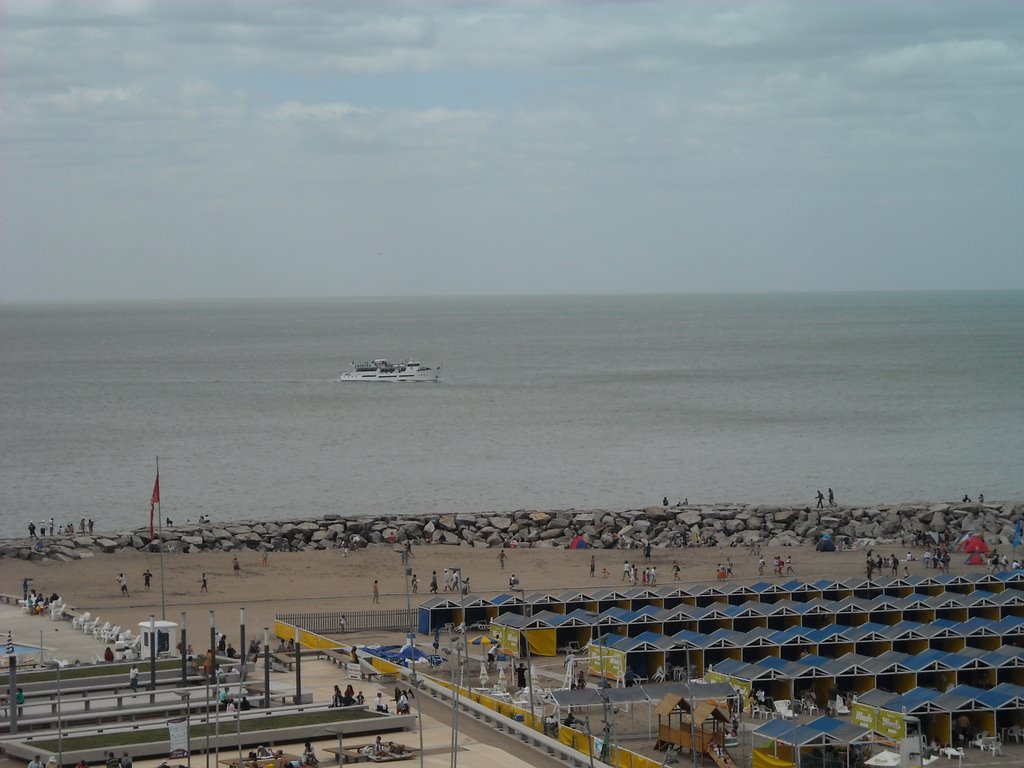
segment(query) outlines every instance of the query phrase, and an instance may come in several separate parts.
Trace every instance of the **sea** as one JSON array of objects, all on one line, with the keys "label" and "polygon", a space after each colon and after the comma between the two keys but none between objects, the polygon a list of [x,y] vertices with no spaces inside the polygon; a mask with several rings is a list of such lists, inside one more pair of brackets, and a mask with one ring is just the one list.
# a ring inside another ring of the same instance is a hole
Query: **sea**
[{"label": "sea", "polygon": [[[97,532],[146,527],[159,462],[161,514],[172,521],[279,520],[310,516],[489,512],[523,509],[629,509],[672,501],[812,505],[817,490],[833,489],[838,504],[874,504],[917,500],[1024,499],[1024,291],[993,292],[594,296],[199,301],[75,304],[4,304],[0,312],[0,537],[26,536],[28,522],[94,520]],[[414,358],[442,368],[440,383],[340,383],[337,376],[351,361]]]}]

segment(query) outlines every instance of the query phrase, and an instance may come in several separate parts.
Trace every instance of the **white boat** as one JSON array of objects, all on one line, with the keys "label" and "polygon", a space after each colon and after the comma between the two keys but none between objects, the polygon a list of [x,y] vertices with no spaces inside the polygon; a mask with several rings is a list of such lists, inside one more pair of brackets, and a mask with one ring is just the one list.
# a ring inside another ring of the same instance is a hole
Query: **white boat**
[{"label": "white boat", "polygon": [[341,372],[338,381],[379,381],[402,382],[437,382],[439,378],[439,368],[435,369],[425,366],[418,361],[412,360],[392,363],[385,359],[377,359],[370,362],[357,363],[353,362],[349,370]]}]

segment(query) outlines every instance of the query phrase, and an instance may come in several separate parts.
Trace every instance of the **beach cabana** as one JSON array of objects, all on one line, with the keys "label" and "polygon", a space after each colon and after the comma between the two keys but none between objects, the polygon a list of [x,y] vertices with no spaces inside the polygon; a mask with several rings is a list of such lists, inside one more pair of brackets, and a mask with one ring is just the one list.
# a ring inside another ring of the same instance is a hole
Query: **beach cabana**
[{"label": "beach cabana", "polygon": [[[897,741],[917,735],[923,732],[941,742],[948,742],[948,735],[943,737],[943,722],[948,726],[948,715],[944,715],[942,708],[932,703],[939,695],[936,691],[923,688],[914,688],[902,695],[877,689],[863,694],[851,707],[851,721],[859,726],[871,729],[887,738]],[[922,716],[928,716],[932,730],[925,729],[925,723],[921,720]]]},{"label": "beach cabana", "polygon": [[704,659],[705,665],[713,664],[726,658],[741,659],[744,637],[742,633],[726,629],[721,629],[705,636],[704,651]]},{"label": "beach cabana", "polygon": [[998,606],[1000,612],[998,618],[1001,619],[1010,616],[1024,617],[1024,592],[1015,588],[1009,588],[993,594],[992,601],[994,605]]},{"label": "beach cabana", "polygon": [[816,598],[798,608],[801,625],[809,628],[820,629],[835,621],[837,601],[829,600],[822,598]]},{"label": "beach cabana", "polygon": [[664,671],[666,663],[666,652],[674,648],[674,644],[668,637],[652,632],[645,632],[635,637],[626,637],[614,643],[611,648],[625,654],[625,666],[644,678],[649,678],[660,668]]},{"label": "beach cabana", "polygon": [[673,664],[683,664],[689,671],[689,678],[702,677],[705,671],[705,650],[709,643],[708,636],[687,630],[673,634],[670,639],[674,642],[676,649],[671,652],[670,658]]},{"label": "beach cabana", "polygon": [[858,597],[847,597],[834,602],[832,608],[836,622],[851,626],[856,626],[868,622],[870,613],[871,601]]},{"label": "beach cabana", "polygon": [[658,608],[663,607],[663,599],[656,587],[646,586],[638,586],[626,591],[625,595],[628,599],[628,604],[624,606],[631,610],[638,611],[646,607],[652,606]]},{"label": "beach cabana", "polygon": [[809,639],[809,635],[819,630],[800,626],[794,626],[785,630],[779,631],[769,636],[769,640],[777,647],[779,656],[789,660],[796,660],[806,654],[816,652],[817,645]]},{"label": "beach cabana", "polygon": [[780,648],[772,639],[776,632],[764,627],[758,627],[742,633],[742,639],[739,643],[741,654],[740,658],[750,663],[766,657],[780,658]]},{"label": "beach cabana", "polygon": [[598,613],[598,602],[590,592],[575,590],[571,590],[560,593],[559,598],[565,607],[565,613],[570,613],[575,610],[583,610],[594,613]]},{"label": "beach cabana", "polygon": [[1024,649],[1016,646],[1003,646],[995,650],[986,652],[983,660],[995,670],[996,685],[1006,683],[1018,685],[1024,685]]},{"label": "beach cabana", "polygon": [[704,609],[686,604],[681,604],[664,610],[660,615],[664,634],[673,635],[677,632],[685,630],[692,631],[697,631],[698,617]]},{"label": "beach cabana", "polygon": [[888,650],[892,650],[892,641],[885,633],[891,628],[887,625],[870,622],[847,628],[843,633],[844,637],[854,645],[850,650],[868,657],[875,657]]},{"label": "beach cabana", "polygon": [[830,660],[821,667],[822,671],[831,679],[834,686],[845,693],[851,692],[859,694],[875,688],[875,676],[866,665],[871,661],[870,657],[854,653],[848,653],[838,658]]},{"label": "beach cabana", "polygon": [[[837,740],[822,731],[799,724],[792,720],[773,719],[753,730],[753,742],[754,746],[753,763],[754,768],[762,766],[774,768],[785,768],[785,766],[800,768],[805,751],[810,756],[811,752],[829,745],[838,744]],[[778,762],[767,762],[763,759],[766,754]]]},{"label": "beach cabana", "polygon": [[435,630],[443,628],[447,625],[454,627],[461,622],[461,608],[457,598],[440,595],[429,599],[420,604],[418,611],[418,631],[423,634],[432,634]]},{"label": "beach cabana", "polygon": [[627,635],[631,634],[636,635],[642,633],[644,629],[640,622],[641,617],[638,613],[617,606],[606,609],[600,613],[597,619],[598,634],[603,634],[610,631],[618,634]]},{"label": "beach cabana", "polygon": [[612,644],[626,638],[624,635],[606,634],[592,640],[586,645],[588,673],[606,679],[619,680],[624,678],[626,667],[626,654],[622,651],[613,648]]},{"label": "beach cabana", "polygon": [[766,606],[754,601],[748,601],[738,605],[729,605],[723,610],[723,614],[731,620],[730,628],[740,632],[748,632],[756,628],[767,628],[767,621]]},{"label": "beach cabana", "polygon": [[760,581],[750,586],[749,588],[754,598],[763,603],[771,603],[789,597],[789,593],[779,583],[775,582]]},{"label": "beach cabana", "polygon": [[572,648],[572,643],[578,648],[583,648],[592,636],[594,624],[597,618],[596,614],[581,609],[577,609],[565,615],[552,615],[548,622],[555,630],[556,649]]}]

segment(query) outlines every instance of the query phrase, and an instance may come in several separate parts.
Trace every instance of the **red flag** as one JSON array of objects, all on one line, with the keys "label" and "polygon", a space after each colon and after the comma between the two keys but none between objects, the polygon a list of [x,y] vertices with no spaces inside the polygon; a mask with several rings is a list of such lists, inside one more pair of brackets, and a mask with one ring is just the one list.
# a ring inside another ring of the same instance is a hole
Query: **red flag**
[{"label": "red flag", "polygon": [[150,534],[151,540],[154,536],[154,513],[155,505],[160,502],[159,479],[159,473],[157,473],[152,495],[151,499],[150,520]]}]

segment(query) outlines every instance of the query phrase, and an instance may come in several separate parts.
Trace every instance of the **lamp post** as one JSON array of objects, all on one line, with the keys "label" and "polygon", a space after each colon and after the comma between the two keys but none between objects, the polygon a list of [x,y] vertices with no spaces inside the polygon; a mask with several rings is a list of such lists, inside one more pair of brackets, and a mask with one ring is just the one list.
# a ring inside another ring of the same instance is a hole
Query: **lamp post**
[{"label": "lamp post", "polygon": [[[411,685],[414,690],[418,690],[417,680],[415,638],[415,630],[411,608],[411,602],[409,580],[412,570],[408,563],[408,548],[403,551],[402,559],[404,564],[405,586],[407,609],[407,616],[409,623],[407,636],[409,641],[410,653]],[[418,710],[417,716],[419,740],[419,756],[420,768],[424,767],[424,753],[422,713]],[[341,736],[339,731],[339,757],[342,753],[340,741]]]},{"label": "lamp post", "polygon": [[269,632],[269,627],[264,627],[264,651],[263,655],[264,667],[264,690],[263,705],[264,709],[270,709],[270,655]]},{"label": "lamp post", "polygon": [[58,660],[56,669],[57,675],[56,679],[57,707],[58,743],[58,766],[63,767],[63,746],[62,741],[63,731],[62,714],[61,691],[61,669],[65,666],[66,662]]},{"label": "lamp post", "polygon": [[187,647],[187,614],[183,611],[181,615],[180,650],[181,672],[181,686],[187,687],[187,655],[186,651]]},{"label": "lamp post", "polygon": [[[12,735],[17,733],[18,708],[17,705],[17,657],[14,647],[12,633],[8,629],[7,636],[6,649],[8,657],[8,684],[9,688],[8,697],[10,717],[9,730]],[[26,578],[24,587],[27,595],[27,584],[28,580]]]},{"label": "lamp post", "polygon": [[[531,728],[535,728],[534,713],[534,692],[532,676],[532,663],[529,638],[525,627],[522,633],[522,637],[525,641],[526,649],[527,675],[529,704],[531,719],[530,723]],[[532,617],[532,606],[527,604],[525,597],[525,590],[521,587],[518,591],[523,601],[524,609],[524,614],[528,619]]]},{"label": "lamp post", "polygon": [[239,652],[242,662],[239,673],[240,675],[239,680],[240,686],[246,677],[247,661],[246,634],[245,607],[240,607],[240,643]]},{"label": "lamp post", "polygon": [[205,686],[206,700],[205,735],[205,746],[206,768],[210,768],[210,735],[209,731],[210,709],[210,676],[206,676],[206,682]]},{"label": "lamp post", "polygon": [[210,609],[210,651],[212,663],[211,668],[212,676],[215,681],[217,680],[217,652],[215,611]]},{"label": "lamp post", "polygon": [[150,614],[150,630],[149,634],[150,650],[150,690],[156,692],[156,666],[157,644],[157,639],[155,623],[155,614]]},{"label": "lamp post", "polygon": [[688,645],[685,650],[686,676],[686,684],[688,696],[690,712],[691,750],[693,764],[696,768],[697,762],[696,733],[696,727],[694,715],[695,703],[693,693],[692,680],[690,672],[691,668],[691,650]]}]

